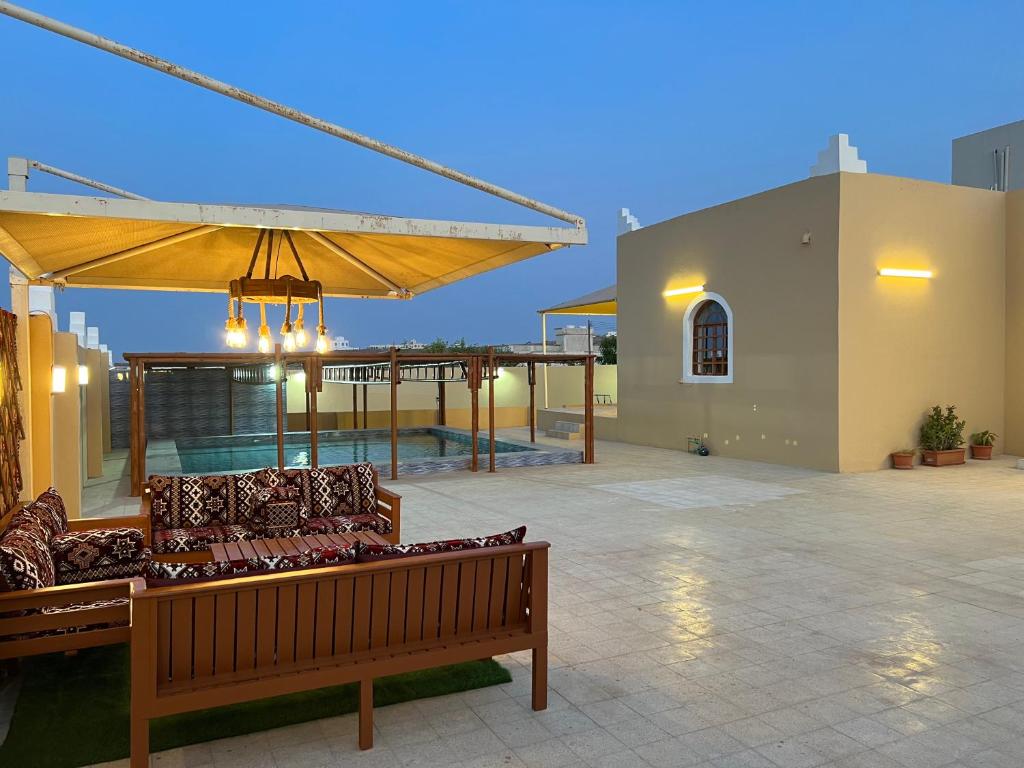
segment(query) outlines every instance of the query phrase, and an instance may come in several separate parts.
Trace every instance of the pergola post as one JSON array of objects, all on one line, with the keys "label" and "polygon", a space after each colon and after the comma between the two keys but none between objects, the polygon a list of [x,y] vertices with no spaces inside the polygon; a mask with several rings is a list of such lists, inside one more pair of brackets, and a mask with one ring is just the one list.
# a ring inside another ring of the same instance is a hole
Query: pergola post
[{"label": "pergola post", "polygon": [[585,368],[585,441],[584,464],[594,464],[594,355],[586,357]]},{"label": "pergola post", "polygon": [[302,363],[306,372],[306,387],[310,405],[309,410],[310,459],[312,468],[318,467],[318,434],[319,430],[318,407],[318,391],[320,390],[322,377],[320,359],[311,356]]},{"label": "pergola post", "polygon": [[[548,367],[546,362],[542,363],[543,372],[544,394],[544,407],[546,410],[549,406],[548,397]],[[542,331],[542,353],[547,355],[547,325],[546,323],[547,313],[541,313]]]},{"label": "pergola post", "polygon": [[130,491],[132,496],[140,496],[142,482],[141,478],[142,472],[140,465],[139,452],[140,431],[139,427],[140,415],[140,398],[138,368],[138,361],[133,359],[129,361],[130,424],[130,446],[129,450],[131,479],[130,480]]},{"label": "pergola post", "polygon": [[438,385],[438,425],[442,426],[446,425],[446,387],[444,379],[444,373],[441,369]]},{"label": "pergola post", "polygon": [[280,344],[275,344],[273,364],[276,372],[275,379],[276,403],[276,421],[278,470],[283,471],[285,462],[284,455],[284,419],[282,353]]},{"label": "pergola post", "polygon": [[471,472],[477,472],[479,461],[478,453],[479,405],[478,401],[479,397],[478,378],[480,374],[480,358],[474,355],[470,360],[468,381],[471,393]]},{"label": "pergola post", "polygon": [[368,429],[368,385],[364,383],[362,386],[362,408],[363,414],[362,429]]},{"label": "pergola post", "polygon": [[352,429],[358,429],[359,424],[358,415],[358,385],[353,383],[352,386]]},{"label": "pergola post", "polygon": [[536,443],[536,410],[535,395],[536,373],[535,364],[532,360],[527,363],[527,374],[529,389],[529,416],[530,438],[531,443]]},{"label": "pergola post", "polygon": [[488,395],[489,441],[489,472],[493,474],[496,470],[495,455],[496,450],[495,441],[495,360],[493,347],[488,347]]},{"label": "pergola post", "polygon": [[399,381],[399,370],[396,347],[391,347],[390,379],[391,447],[391,479],[395,481],[398,477],[398,452],[397,389]]},{"label": "pergola post", "polygon": [[227,391],[228,431],[229,435],[234,435],[234,429],[233,394],[233,370],[230,365],[226,365],[225,370],[227,382]]}]

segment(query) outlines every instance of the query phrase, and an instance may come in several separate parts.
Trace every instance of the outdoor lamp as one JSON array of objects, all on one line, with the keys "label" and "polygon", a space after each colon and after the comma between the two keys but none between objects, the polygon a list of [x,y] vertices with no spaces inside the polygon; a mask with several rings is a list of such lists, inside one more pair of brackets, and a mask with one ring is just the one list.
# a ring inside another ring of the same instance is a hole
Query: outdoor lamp
[{"label": "outdoor lamp", "polygon": [[66,367],[56,365],[52,367],[51,393],[55,394],[64,393],[66,390]]},{"label": "outdoor lamp", "polygon": [[89,370],[87,365],[78,365],[78,383],[81,385],[87,385],[89,382]]}]

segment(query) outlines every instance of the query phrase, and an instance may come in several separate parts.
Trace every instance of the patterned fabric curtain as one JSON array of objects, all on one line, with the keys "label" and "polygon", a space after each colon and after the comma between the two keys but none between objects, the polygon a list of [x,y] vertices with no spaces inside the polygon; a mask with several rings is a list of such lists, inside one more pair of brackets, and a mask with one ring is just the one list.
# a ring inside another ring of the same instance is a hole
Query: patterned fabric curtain
[{"label": "patterned fabric curtain", "polygon": [[0,516],[7,514],[18,502],[23,485],[19,456],[19,443],[25,437],[18,399],[18,393],[22,388],[17,359],[16,329],[17,319],[13,313],[0,309]]}]

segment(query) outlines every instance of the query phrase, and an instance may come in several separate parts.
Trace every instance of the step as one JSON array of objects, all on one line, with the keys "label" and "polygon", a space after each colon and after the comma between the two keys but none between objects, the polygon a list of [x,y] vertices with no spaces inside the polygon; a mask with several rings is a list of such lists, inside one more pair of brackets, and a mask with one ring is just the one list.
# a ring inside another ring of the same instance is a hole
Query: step
[{"label": "step", "polygon": [[555,429],[546,429],[546,435],[553,438],[571,440],[576,440],[581,439],[582,435],[579,431],[570,431]]},{"label": "step", "polygon": [[555,430],[567,432],[585,432],[584,424],[577,422],[558,420],[556,420],[553,427]]}]

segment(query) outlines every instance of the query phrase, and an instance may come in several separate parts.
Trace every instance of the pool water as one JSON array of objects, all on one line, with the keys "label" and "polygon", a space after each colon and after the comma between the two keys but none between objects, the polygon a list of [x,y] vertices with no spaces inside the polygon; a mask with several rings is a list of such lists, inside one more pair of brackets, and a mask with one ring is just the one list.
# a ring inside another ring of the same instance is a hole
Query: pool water
[{"label": "pool water", "polygon": [[[277,465],[276,435],[249,435],[177,439],[176,446],[183,474],[211,474],[244,471]],[[321,433],[318,442],[318,465],[334,465],[369,462],[379,465],[389,464],[391,459],[390,432],[372,430],[362,434],[355,432]],[[398,455],[400,461],[465,456],[473,451],[470,437],[448,432],[440,433],[423,430],[399,433]],[[285,436],[285,465],[289,467],[310,467],[310,450],[308,433],[291,433]],[[532,449],[496,440],[496,453],[528,451]],[[485,456],[490,448],[487,437],[478,438],[478,451]]]}]

